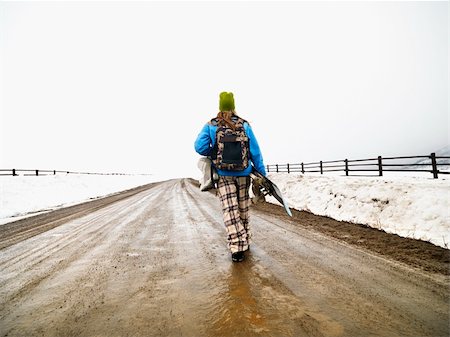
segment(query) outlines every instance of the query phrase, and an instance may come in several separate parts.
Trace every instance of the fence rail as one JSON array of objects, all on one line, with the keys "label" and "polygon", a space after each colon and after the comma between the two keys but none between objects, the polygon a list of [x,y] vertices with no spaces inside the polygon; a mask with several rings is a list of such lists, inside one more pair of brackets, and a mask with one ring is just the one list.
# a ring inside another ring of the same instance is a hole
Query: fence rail
[{"label": "fence rail", "polygon": [[[90,175],[119,175],[123,176],[132,174],[120,173],[103,173],[81,172],[67,171],[55,170],[21,169],[0,169],[0,176],[17,176],[21,175],[28,176],[44,176],[61,174]],[[146,174],[138,174],[141,175],[148,175]]]},{"label": "fence rail", "polygon": [[432,174],[434,178],[438,178],[438,174],[450,174],[450,171],[442,170],[443,167],[450,168],[450,156],[437,156],[434,152],[429,155],[419,156],[384,157],[380,156],[376,158],[347,160],[349,159],[327,161],[323,161],[306,163],[284,164],[277,164],[267,165],[267,172],[288,173],[310,173],[345,172],[346,177],[353,173],[362,172],[368,173],[371,172],[376,172],[376,175],[383,176],[383,172],[427,172]]}]

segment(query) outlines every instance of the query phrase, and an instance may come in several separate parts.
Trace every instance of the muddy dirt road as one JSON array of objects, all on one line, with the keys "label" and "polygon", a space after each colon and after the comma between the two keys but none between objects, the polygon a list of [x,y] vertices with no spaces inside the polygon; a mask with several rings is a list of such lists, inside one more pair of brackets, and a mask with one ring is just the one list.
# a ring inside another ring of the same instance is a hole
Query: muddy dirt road
[{"label": "muddy dirt road", "polygon": [[159,183],[88,211],[90,206],[86,203],[84,212],[60,217],[56,226],[43,229],[41,234],[15,241],[11,238],[21,233],[8,234],[9,244],[4,244],[0,252],[0,336],[339,336],[449,336],[449,275],[423,271],[341,241],[306,227],[298,226],[295,221],[256,207],[251,210],[251,221],[254,231],[254,243],[244,263],[232,264],[227,250],[219,203],[210,193],[201,193],[191,180],[183,179]]}]

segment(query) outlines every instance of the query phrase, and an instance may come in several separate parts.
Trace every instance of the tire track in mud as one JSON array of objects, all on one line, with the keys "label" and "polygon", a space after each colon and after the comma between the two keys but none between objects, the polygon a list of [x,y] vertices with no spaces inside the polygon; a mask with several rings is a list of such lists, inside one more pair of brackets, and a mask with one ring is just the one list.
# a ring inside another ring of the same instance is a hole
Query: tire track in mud
[{"label": "tire track in mud", "polygon": [[[179,336],[183,335],[192,336],[205,336],[208,318],[213,310],[211,298],[216,296],[221,273],[216,267],[224,254],[213,252],[209,244],[217,245],[218,236],[213,232],[203,230],[209,221],[204,219],[202,214],[198,214],[186,192],[186,186],[190,183],[182,179],[175,187],[168,209],[171,213],[169,217],[173,220],[172,229],[168,232],[173,254],[173,260],[169,265],[164,286],[167,295],[159,301],[161,306],[170,310],[170,314],[158,313],[159,321],[165,322],[162,335],[170,335]],[[202,228],[203,235],[199,234],[199,228]]]},{"label": "tire track in mud", "polygon": [[[107,208],[102,210],[100,214],[90,217],[88,216],[86,220],[80,221],[81,225],[74,224],[73,228],[76,228],[67,235],[60,234],[56,234],[56,239],[49,244],[44,247],[39,246],[35,248],[18,255],[14,258],[0,262],[0,268],[5,269],[31,256],[33,256],[39,251],[43,256],[44,249],[49,253],[46,255],[49,255],[65,248],[73,243],[72,239],[77,237],[80,233],[84,231],[94,223],[100,220],[106,216],[110,216],[111,209],[115,209],[116,205],[112,206],[107,206]],[[37,264],[42,261],[33,261]],[[6,251],[5,254],[6,255],[10,252]],[[122,210],[126,208],[124,206]]]},{"label": "tire track in mud", "polygon": [[[111,212],[121,206],[120,202],[137,194],[142,193],[142,189],[139,189],[139,192],[131,195],[127,192],[125,197],[121,197],[114,195],[114,204],[111,200],[107,200],[106,204],[90,206],[87,202],[88,211],[84,210],[78,211],[71,215],[66,215],[62,218],[68,223],[75,223],[74,228],[67,236],[59,233],[55,233],[56,239],[52,239],[52,242],[45,248],[49,249],[53,246],[57,246],[62,242],[69,240],[85,230],[93,223],[99,220],[103,217],[111,216]],[[6,256],[9,254],[15,254],[14,258],[8,259],[4,261],[0,261],[0,268],[5,268],[9,265],[15,264],[25,258],[32,255],[40,249],[42,253],[42,247],[38,246],[21,254],[16,253],[13,247],[9,249],[3,249],[2,256]],[[126,205],[114,212],[119,215],[130,208],[130,205]],[[76,219],[83,216],[85,220],[80,224],[76,223]],[[153,184],[149,187],[158,190],[158,184]],[[28,238],[39,244],[41,239]],[[37,226],[40,231],[45,226]],[[60,215],[56,214],[54,217],[58,217]],[[59,214],[59,210],[54,212]],[[62,219],[58,219],[57,221],[62,221]],[[52,229],[43,232],[48,232]],[[104,199],[110,199],[108,197]],[[34,234],[39,235],[40,233]],[[68,211],[63,212],[67,213]]]},{"label": "tire track in mud", "polygon": [[[257,335],[262,331],[269,331],[266,323],[258,309],[255,298],[247,291],[246,282],[242,284],[236,274],[236,266],[231,264],[230,254],[226,246],[226,236],[218,203],[214,204],[215,199],[210,193],[202,194],[202,202],[200,203],[191,189],[192,185],[187,183],[182,195],[185,204],[189,206],[188,220],[195,231],[199,249],[202,253],[201,259],[189,276],[189,280],[200,285],[202,292],[194,294],[193,298],[204,298],[192,306],[201,306],[203,310],[204,321],[202,325],[206,331],[197,331],[199,336],[240,336]],[[213,216],[210,212],[211,208],[216,212]],[[198,320],[196,316],[190,318]]]},{"label": "tire track in mud", "polygon": [[[40,244],[33,252],[28,261],[22,261],[22,268],[16,262],[13,267],[20,270],[9,279],[13,285],[1,282],[1,289],[8,289],[8,295],[2,290],[1,297],[2,303],[8,303],[9,308],[14,307],[20,300],[29,295],[45,281],[51,278],[57,277],[75,262],[94,251],[97,243],[101,241],[112,232],[107,230],[113,227],[118,217],[123,217],[124,210],[131,211],[135,205],[123,204],[120,202],[106,208],[98,215],[95,214],[86,216],[91,219],[77,229],[78,222],[82,222],[82,218],[72,225],[70,223],[65,227],[69,227],[68,234],[59,240],[66,240],[67,242],[62,246],[58,243],[54,245],[50,244],[50,249],[48,249],[45,241]],[[100,221],[108,219],[109,220],[85,233],[94,221]],[[0,309],[0,317],[6,316],[9,312]],[[47,241],[51,241],[52,237],[48,235],[50,233],[45,233],[41,234],[47,237]],[[80,240],[80,234],[84,234],[84,240]],[[2,267],[2,275],[7,271]],[[138,207],[146,207],[146,205],[139,205]],[[5,255],[2,254],[2,259],[6,257]],[[7,310],[6,306],[0,306]],[[67,247],[69,250],[63,252]],[[57,230],[64,230],[61,227]]]},{"label": "tire track in mud", "polygon": [[[57,254],[68,247],[73,248],[74,243],[79,248],[81,243],[77,241],[79,233],[83,232],[95,221],[101,220],[105,215],[101,214],[86,223],[67,235],[45,246],[42,245],[25,254],[21,257],[10,262],[1,267],[2,272],[7,272],[10,267],[16,268],[17,263],[28,258],[29,261],[24,261],[26,267],[20,272],[22,273],[31,272],[38,269],[41,264],[49,259],[53,255]],[[57,269],[62,269],[79,257],[74,255],[73,255],[54,262],[44,274],[40,269],[40,278],[33,278],[25,282],[17,293],[11,295],[11,300],[20,295],[23,296],[33,289],[43,281],[55,273]],[[88,241],[92,242],[96,241],[102,233],[98,232],[88,239]],[[83,240],[83,246],[87,246],[89,242]],[[103,227],[109,226],[107,222]]]},{"label": "tire track in mud", "polygon": [[[116,204],[107,206],[99,211],[90,214],[76,221],[72,221],[65,227],[71,226],[66,233],[56,233],[51,236],[51,238],[47,238],[47,242],[43,243],[36,239],[37,246],[33,249],[24,251],[24,253],[19,254],[12,258],[8,258],[12,253],[6,250],[3,251],[2,258],[0,261],[0,269],[5,270],[23,260],[32,257],[33,264],[28,268],[31,269],[51,255],[56,253],[72,245],[78,238],[79,234],[89,229],[96,222],[108,217],[109,219],[107,223],[100,227],[93,227],[92,232],[94,236],[87,238],[91,241],[95,241],[97,235],[101,234],[103,228],[106,227],[115,221],[122,215],[124,211],[130,212],[130,205],[126,204]],[[36,260],[35,254],[39,252],[39,256],[43,256],[41,260]],[[83,245],[87,245],[89,243],[84,240]],[[53,239],[55,235],[57,239]],[[15,254],[18,252],[12,252]]]},{"label": "tire track in mud", "polygon": [[[346,333],[352,336],[358,336],[363,330],[366,334],[419,336],[440,336],[448,333],[448,293],[440,298],[446,291],[446,285],[414,271],[409,268],[356,249],[346,244],[294,226],[287,221],[265,216],[258,219],[258,240],[269,254],[264,260],[274,259],[273,267],[290,289],[302,296],[312,308],[317,308],[344,325]],[[271,235],[266,234],[270,229]],[[259,240],[262,235],[264,240]]]},{"label": "tire track in mud", "polygon": [[[222,294],[222,300],[218,300],[215,310],[217,318],[213,322],[211,335],[220,336],[243,336],[247,335],[290,336],[304,335],[313,336],[338,336],[342,331],[342,327],[331,319],[308,308],[297,295],[282,282],[278,278],[272,271],[274,260],[268,264],[261,263],[262,257],[268,257],[257,244],[253,244],[251,252],[247,253],[247,259],[244,263],[232,264],[231,269],[224,273],[227,291]],[[225,230],[223,226],[220,205],[217,201],[216,205],[211,204],[215,197],[210,193],[199,194],[193,191],[194,185],[190,184],[187,189],[188,196],[202,215],[212,220],[209,225],[218,223],[217,218],[211,215],[209,211],[212,207],[219,216],[222,229],[221,234],[225,239]]]},{"label": "tire track in mud", "polygon": [[[176,198],[179,183],[167,183],[165,187],[165,193],[158,196],[157,200],[144,211],[141,216],[142,222],[129,225],[113,255],[108,257],[107,262],[116,264],[112,272],[106,272],[104,278],[107,285],[97,291],[104,296],[101,300],[99,305],[91,304],[89,309],[84,305],[83,310],[78,309],[72,314],[77,314],[77,321],[71,321],[69,325],[74,326],[79,334],[88,336],[92,334],[104,334],[106,330],[110,336],[136,335],[140,336],[179,335],[181,318],[175,314],[178,297],[185,298],[180,292],[182,285],[182,278],[186,271],[179,257],[180,251],[176,244],[180,229],[174,215],[180,211],[180,204]],[[127,254],[127,258],[122,257]]]},{"label": "tire track in mud", "polygon": [[148,189],[161,184],[157,182],[113,194],[108,196],[56,210],[48,213],[40,214],[5,224],[0,226],[0,250],[10,246],[16,243],[52,229],[71,220],[78,218],[90,212],[94,212],[118,201],[123,200]]},{"label": "tire track in mud", "polygon": [[[177,259],[179,265],[171,270],[171,277],[176,280],[170,284],[168,293],[174,292],[177,296],[166,299],[171,309],[173,324],[176,328],[171,328],[172,335],[203,336],[229,336],[231,330],[235,336],[254,335],[254,322],[249,321],[248,312],[234,313],[235,304],[240,302],[234,295],[229,297],[230,283],[233,289],[241,288],[241,284],[230,280],[230,266],[232,266],[228,251],[226,247],[225,230],[221,224],[201,205],[195,201],[189,191],[190,183],[181,182],[179,188],[176,189],[176,203],[178,210],[175,215],[175,222],[183,226],[177,228],[177,234],[174,239],[177,243]],[[184,273],[182,282],[178,279],[177,273],[180,266]],[[248,297],[244,291],[241,301]],[[252,320],[256,320],[259,315],[255,313]],[[181,285],[187,292],[178,290]],[[234,331],[232,326],[240,328]],[[235,273],[232,280],[236,281]],[[219,212],[219,217],[221,222],[221,216]],[[206,205],[210,204],[209,199]]]},{"label": "tire track in mud", "polygon": [[[158,286],[158,281],[164,279],[167,272],[166,268],[155,269],[155,261],[164,261],[172,256],[162,256],[166,253],[158,250],[145,249],[145,245],[151,245],[151,235],[159,230],[151,227],[152,220],[146,216],[149,212],[153,213],[154,220],[160,218],[164,208],[162,207],[168,200],[165,191],[152,196],[150,204],[146,205],[138,217],[127,224],[127,229],[122,231],[115,241],[117,245],[112,249],[101,248],[100,251],[111,252],[107,254],[100,254],[90,268],[88,272],[80,273],[78,283],[91,283],[95,288],[93,299],[92,288],[76,289],[71,291],[73,304],[68,312],[61,319],[61,330],[68,326],[70,331],[74,336],[83,335],[101,335],[108,331],[109,336],[123,336],[136,329],[143,330],[150,329],[150,320],[144,315],[140,317],[141,313],[146,311],[155,312],[156,308],[151,306],[154,302],[154,298],[149,298],[147,294],[155,294]],[[79,297],[84,298],[83,302],[77,301]],[[137,327],[131,327],[132,323]]]}]

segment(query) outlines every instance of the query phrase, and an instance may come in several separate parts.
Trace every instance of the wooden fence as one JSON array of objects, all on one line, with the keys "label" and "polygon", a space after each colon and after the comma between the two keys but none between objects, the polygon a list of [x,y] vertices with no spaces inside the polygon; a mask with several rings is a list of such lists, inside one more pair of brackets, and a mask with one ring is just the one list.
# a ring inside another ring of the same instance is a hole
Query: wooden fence
[{"label": "wooden fence", "polygon": [[346,176],[359,172],[369,173],[374,172],[376,173],[371,175],[383,176],[383,172],[427,172],[432,174],[434,178],[438,178],[438,174],[449,174],[450,172],[442,169],[445,167],[450,168],[450,156],[437,156],[434,152],[429,155],[423,156],[384,157],[379,156],[376,158],[349,160],[348,159],[331,161],[322,161],[309,163],[289,164],[279,164],[267,165],[267,172],[304,173],[318,173],[322,174],[326,172],[345,172]]},{"label": "wooden fence", "polygon": [[[0,169],[0,176],[17,176],[21,175],[26,176],[44,176],[62,174],[90,175],[130,175],[132,174],[120,173],[102,173],[80,172],[67,171],[55,170],[40,170],[20,169]],[[146,174],[138,174],[141,175],[148,175]]]}]

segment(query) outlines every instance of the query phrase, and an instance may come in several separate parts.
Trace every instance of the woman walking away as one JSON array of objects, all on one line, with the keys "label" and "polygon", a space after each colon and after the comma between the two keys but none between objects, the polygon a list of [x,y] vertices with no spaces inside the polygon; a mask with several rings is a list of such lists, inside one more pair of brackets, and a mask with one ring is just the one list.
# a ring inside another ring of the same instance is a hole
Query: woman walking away
[{"label": "woman walking away", "polygon": [[224,223],[226,228],[228,244],[233,262],[240,262],[244,260],[244,251],[248,250],[252,235],[249,224],[249,208],[251,201],[249,196],[250,176],[252,165],[265,177],[266,173],[261,152],[256,138],[248,122],[237,115],[235,111],[235,105],[233,93],[229,92],[221,92],[219,100],[219,114],[205,125],[199,134],[195,142],[195,151],[201,155],[210,157],[219,175],[218,188],[217,192],[222,206]]}]

